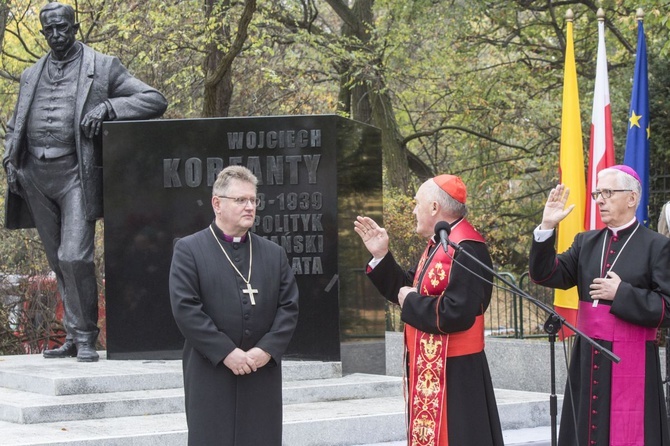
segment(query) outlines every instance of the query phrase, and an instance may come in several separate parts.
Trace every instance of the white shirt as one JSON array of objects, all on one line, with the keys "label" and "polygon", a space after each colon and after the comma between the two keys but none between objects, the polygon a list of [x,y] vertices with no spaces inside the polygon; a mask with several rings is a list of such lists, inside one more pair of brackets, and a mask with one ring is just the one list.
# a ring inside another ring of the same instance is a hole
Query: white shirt
[{"label": "white shirt", "polygon": [[[533,232],[535,242],[541,242],[545,241],[551,237],[556,229],[540,229],[541,225],[537,225],[539,226]],[[636,222],[636,218],[634,216],[633,219],[626,224],[625,225],[613,228],[609,228],[613,233],[613,235],[617,235],[618,231],[629,227]]]}]

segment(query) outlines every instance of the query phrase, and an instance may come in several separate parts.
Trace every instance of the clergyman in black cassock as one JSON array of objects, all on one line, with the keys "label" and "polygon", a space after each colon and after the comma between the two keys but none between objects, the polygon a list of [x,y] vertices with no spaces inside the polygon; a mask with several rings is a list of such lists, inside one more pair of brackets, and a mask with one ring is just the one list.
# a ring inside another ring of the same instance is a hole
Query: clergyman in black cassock
[{"label": "clergyman in black cassock", "polygon": [[541,225],[535,230],[530,255],[530,277],[538,284],[554,288],[567,289],[577,285],[579,297],[577,327],[622,359],[617,365],[602,356],[596,348],[578,337],[575,341],[562,410],[559,442],[561,446],[587,445],[606,446],[670,446],[656,333],[659,327],[669,327],[670,291],[670,240],[640,224],[634,217],[641,191],[637,173],[628,166],[614,166],[599,172],[598,189],[593,193],[602,220],[607,228],[579,233],[567,251],[557,255],[554,247],[556,226],[573,208],[566,206],[569,191],[562,184],[551,190],[546,204]]},{"label": "clergyman in black cassock", "polygon": [[185,338],[183,362],[186,416],[189,431],[187,443],[191,446],[282,446],[282,385],[281,360],[295,329],[298,316],[298,288],[283,248],[250,232],[254,222],[256,207],[256,178],[246,167],[229,166],[219,174],[213,188],[212,204],[215,214],[215,221],[207,228],[178,240],[174,247],[169,283],[172,310],[178,326]]}]

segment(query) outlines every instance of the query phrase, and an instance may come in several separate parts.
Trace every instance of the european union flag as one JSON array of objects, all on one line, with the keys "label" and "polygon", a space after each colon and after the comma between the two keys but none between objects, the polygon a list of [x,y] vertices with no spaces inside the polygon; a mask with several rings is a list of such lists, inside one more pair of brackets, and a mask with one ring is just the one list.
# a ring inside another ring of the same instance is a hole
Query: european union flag
[{"label": "european union flag", "polygon": [[637,219],[647,227],[649,223],[648,213],[649,195],[649,148],[650,126],[647,63],[647,52],[642,18],[638,17],[638,38],[635,68],[629,115],[629,123],[623,164],[630,166],[637,172],[641,180],[642,192],[639,206],[636,213]]}]

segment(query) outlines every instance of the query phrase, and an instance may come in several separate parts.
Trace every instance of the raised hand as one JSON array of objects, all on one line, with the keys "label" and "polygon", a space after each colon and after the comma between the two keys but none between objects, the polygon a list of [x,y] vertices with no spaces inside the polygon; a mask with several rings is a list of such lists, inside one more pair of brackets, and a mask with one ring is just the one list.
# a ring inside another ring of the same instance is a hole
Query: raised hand
[{"label": "raised hand", "polygon": [[356,221],[354,223],[354,229],[361,238],[369,252],[374,258],[379,259],[383,258],[388,252],[389,238],[386,230],[378,225],[375,221],[368,217],[358,216]]},{"label": "raised hand", "polygon": [[567,208],[565,208],[569,194],[569,189],[562,184],[559,184],[550,191],[543,213],[541,229],[554,229],[573,209],[575,205],[571,205]]}]

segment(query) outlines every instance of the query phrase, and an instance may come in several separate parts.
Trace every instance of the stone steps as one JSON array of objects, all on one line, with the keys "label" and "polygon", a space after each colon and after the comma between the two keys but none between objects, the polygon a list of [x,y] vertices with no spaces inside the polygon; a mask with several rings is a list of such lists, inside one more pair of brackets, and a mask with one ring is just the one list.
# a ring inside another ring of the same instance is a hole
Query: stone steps
[{"label": "stone steps", "polygon": [[[291,404],[284,407],[284,444],[292,446],[335,446],[398,441],[404,439],[404,399],[398,396],[355,400]],[[186,421],[183,412],[166,414],[79,420],[32,424],[21,424],[0,422],[0,433],[2,444],[7,446],[52,445],[87,446],[91,445],[142,446],[146,445],[181,446],[186,445]],[[505,431],[531,427],[532,422],[522,422],[517,419],[509,420],[519,414],[518,405],[526,407],[521,413],[543,412],[547,404],[543,397],[531,402],[526,396],[524,403],[510,402],[498,405]],[[497,391],[497,397],[504,401],[506,392]]]},{"label": "stone steps", "polygon": [[[183,388],[174,388],[110,392],[52,396],[5,388],[0,388],[0,420],[22,424],[31,424],[131,416],[153,415],[182,412],[184,408],[184,397]],[[283,400],[285,405],[373,398],[395,395],[399,397],[403,389],[400,378],[372,375],[354,374],[343,377],[314,380],[289,381],[284,385]]]},{"label": "stone steps", "polygon": [[[178,388],[183,386],[181,361],[177,360],[168,361],[158,360],[136,361],[106,361],[106,352],[100,352],[101,360],[94,363],[78,363],[75,358],[57,359],[45,359],[38,355],[0,356],[0,387],[8,388],[46,395],[63,395],[86,394],[158,389]],[[337,362],[307,362],[285,361],[282,370],[284,381],[293,381],[342,377],[341,364]]]},{"label": "stone steps", "polygon": [[[183,392],[180,361],[107,361],[103,351],[99,363],[82,364],[73,359],[46,360],[37,355],[11,356],[0,357],[0,441],[5,446],[49,445],[86,446],[166,446],[186,444],[186,422],[183,410]],[[340,362],[301,362],[287,361],[283,363],[284,386],[284,444],[288,446],[338,446],[403,441],[405,420],[401,378],[380,375],[356,374],[342,376]],[[532,428],[549,424],[548,395],[540,393],[495,389],[504,430]]]}]

